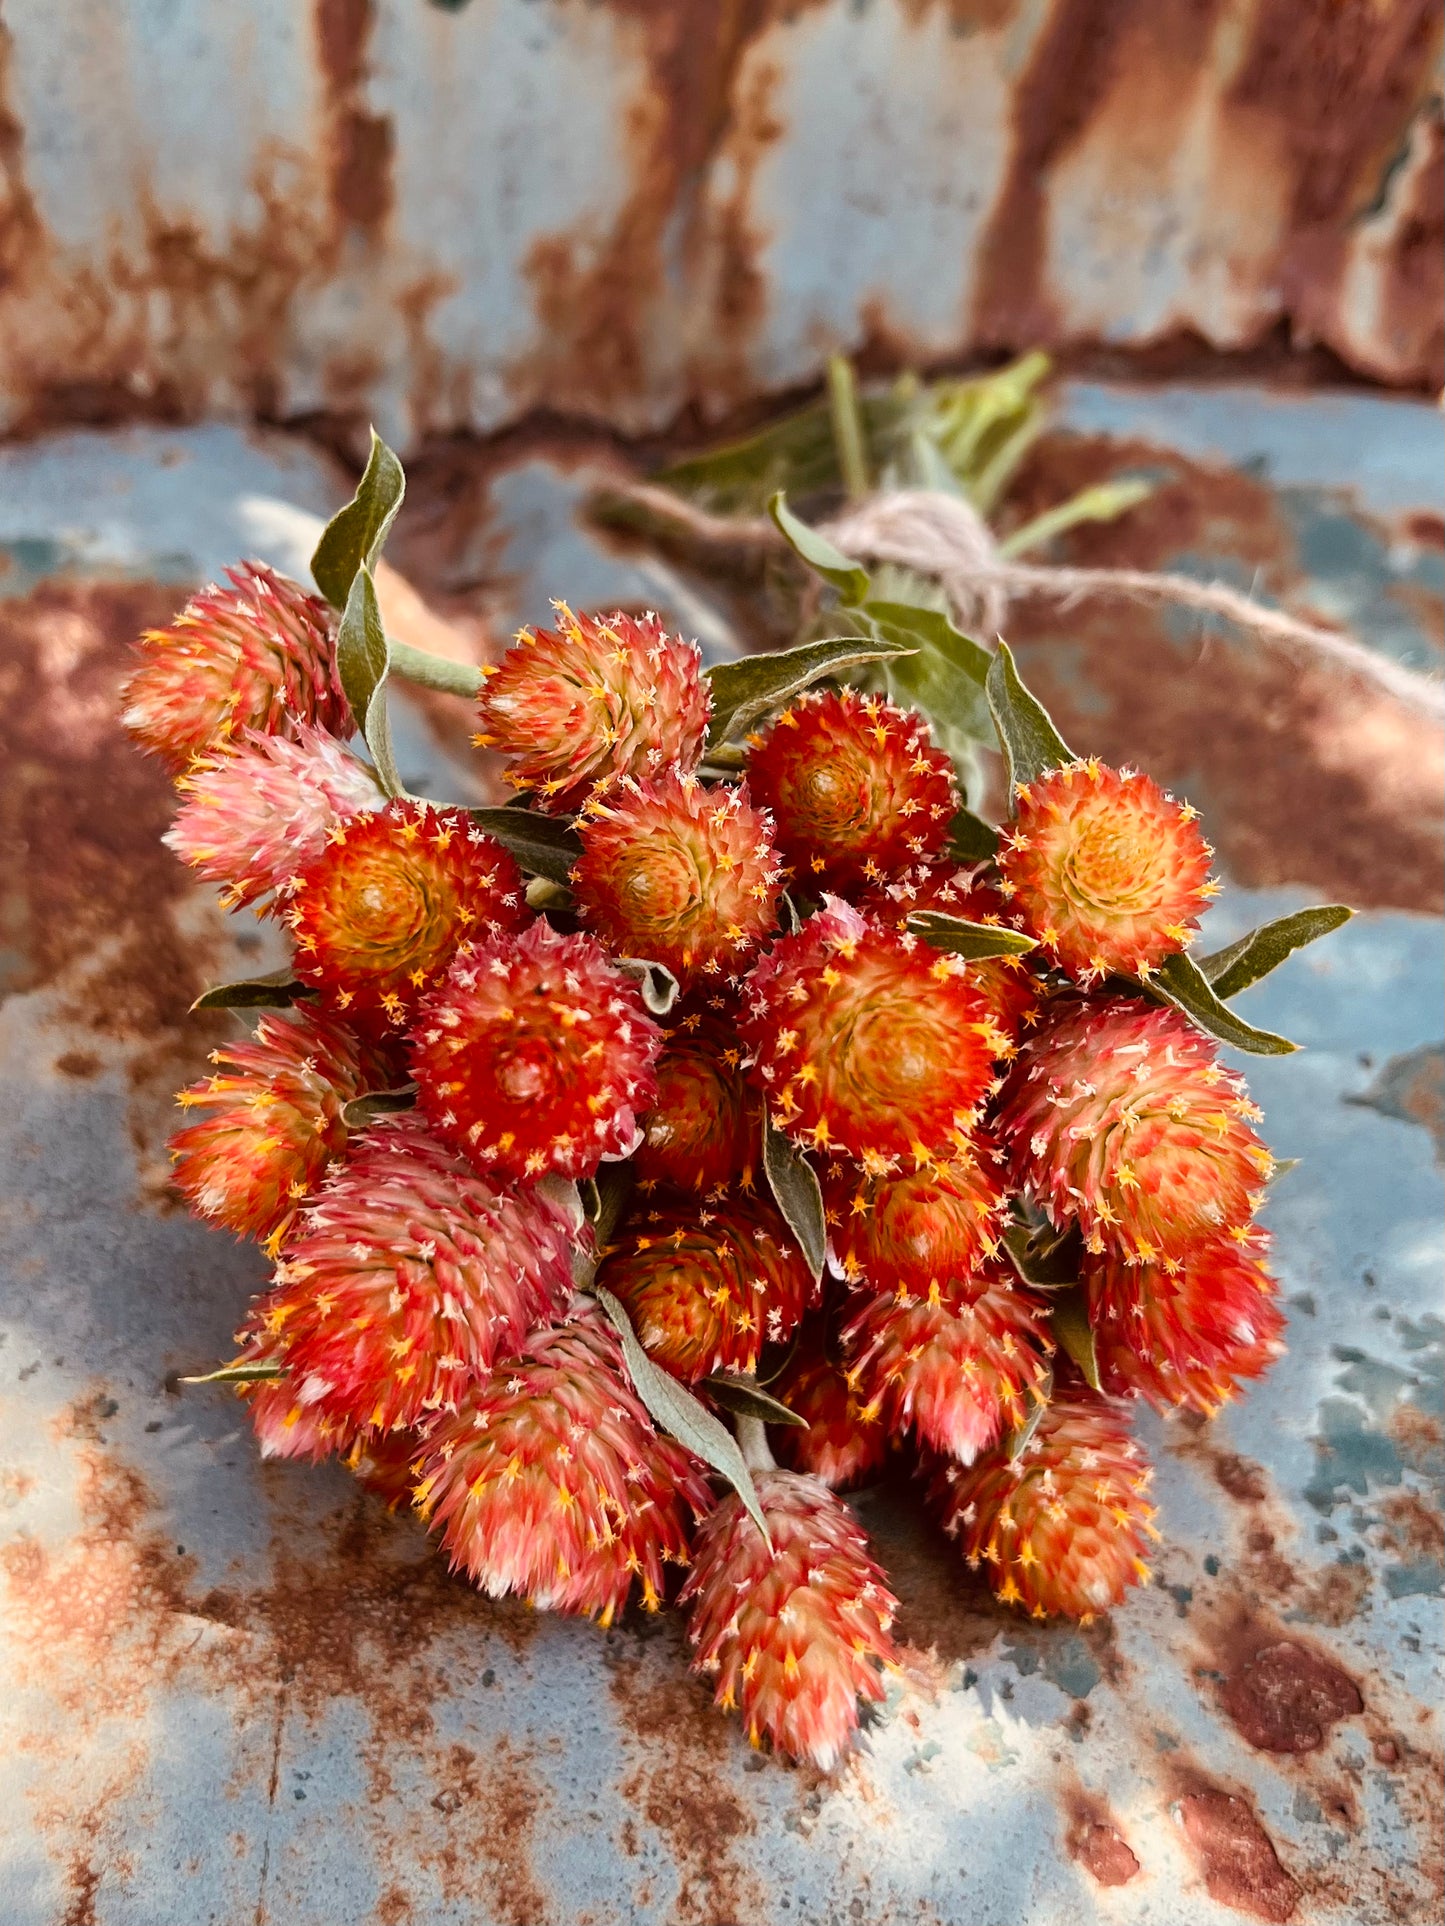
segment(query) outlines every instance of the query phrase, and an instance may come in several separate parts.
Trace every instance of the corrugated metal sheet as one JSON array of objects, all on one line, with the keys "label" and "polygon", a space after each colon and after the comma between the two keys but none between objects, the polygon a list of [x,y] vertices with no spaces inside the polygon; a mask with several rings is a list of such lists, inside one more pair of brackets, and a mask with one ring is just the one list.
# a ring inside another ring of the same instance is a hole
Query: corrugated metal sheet
[{"label": "corrugated metal sheet", "polygon": [[1431,0],[685,0],[468,0],[256,0],[250,5],[5,0],[0,20],[0,424],[212,412],[375,417],[401,443],[460,427],[490,432],[539,409],[586,415],[633,433],[812,380],[833,345],[916,362],[1036,345],[1322,342],[1356,368],[1396,383],[1442,380],[1440,17]]}]

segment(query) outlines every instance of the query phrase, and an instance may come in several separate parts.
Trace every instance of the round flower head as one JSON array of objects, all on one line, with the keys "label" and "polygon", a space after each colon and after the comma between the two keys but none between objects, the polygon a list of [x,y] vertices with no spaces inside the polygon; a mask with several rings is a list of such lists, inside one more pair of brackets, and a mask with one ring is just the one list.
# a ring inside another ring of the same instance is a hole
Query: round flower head
[{"label": "round flower head", "polygon": [[[906,934],[909,915],[929,911],[1001,928],[1011,921],[1004,898],[979,865],[971,869],[944,862],[913,867],[885,884],[874,886],[856,898],[858,908],[886,926]],[[1025,955],[1008,955],[969,960],[968,977],[985,999],[999,1031],[1013,1043],[1037,1020],[1042,988]]]},{"label": "round flower head", "polygon": [[1121,1602],[1130,1586],[1147,1579],[1146,1539],[1158,1537],[1145,1496],[1151,1474],[1140,1446],[1131,1437],[1122,1407],[1071,1381],[1058,1387],[1031,1440],[1015,1462],[1000,1447],[968,1468],[949,1461],[938,1466],[929,1491],[948,1535],[956,1537],[971,1568],[983,1563],[1000,1601],[1020,1604],[1037,1617],[1060,1613],[1086,1622]]},{"label": "round flower head", "polygon": [[714,1195],[735,1184],[749,1191],[762,1130],[756,1102],[744,1083],[740,1053],[732,1034],[718,1019],[703,1016],[690,1027],[681,1027],[668,1034],[656,1064],[657,1094],[655,1105],[642,1120],[643,1140],[632,1163],[639,1182]]},{"label": "round flower head", "polygon": [[1246,1097],[1242,1082],[1219,1063],[1212,1042],[1181,1013],[1137,998],[1070,999],[1053,1003],[1049,1018],[1022,1048],[999,1106],[995,1127],[1008,1152],[1013,1182],[1033,1195],[1058,1230],[1077,1222],[1092,1253],[1111,1252],[1137,1261],[1176,1260],[1200,1241],[1224,1234],[1241,1236],[1259,1203],[1273,1160],[1250,1124],[1261,1113]]},{"label": "round flower head", "polygon": [[1233,1396],[1236,1381],[1261,1377],[1282,1353],[1285,1319],[1276,1302],[1277,1284],[1263,1264],[1265,1240],[1259,1232],[1246,1245],[1226,1237],[1195,1246],[1167,1270],[1160,1264],[1128,1265],[1113,1257],[1094,1258],[1083,1271],[1101,1376],[1106,1390],[1116,1394],[1136,1393],[1160,1410],[1186,1404],[1211,1416]]},{"label": "round flower head", "polygon": [[493,1597],[514,1593],[543,1608],[613,1619],[638,1578],[647,1609],[656,1609],[664,1589],[664,1562],[687,1563],[687,1517],[704,1509],[711,1495],[698,1465],[680,1446],[657,1432],[627,1377],[618,1339],[595,1308],[577,1304],[566,1322],[536,1330],[520,1354],[475,1386],[457,1410],[436,1422],[426,1434],[417,1500],[457,1567]]},{"label": "round flower head", "polygon": [[791,1757],[829,1771],[852,1745],[861,1701],[877,1702],[885,1695],[879,1669],[897,1663],[890,1628],[898,1606],[858,1524],[842,1502],[816,1478],[776,1469],[754,1475],[758,1499],[769,1526],[771,1549],[735,1494],[725,1497],[702,1523],[695,1542],[693,1568],[679,1601],[690,1605],[688,1636],[695,1649],[694,1669],[714,1681],[716,1704],[725,1709],[739,1707],[751,1742],[767,1742]]},{"label": "round flower head", "polygon": [[695,645],[668,634],[656,615],[577,616],[558,602],[556,630],[524,631],[486,680],[479,703],[484,732],[475,737],[479,746],[498,748],[511,759],[505,777],[516,789],[535,792],[536,806],[556,815],[574,815],[596,785],[622,775],[645,776],[672,764],[689,773],[700,760],[711,698]]},{"label": "round flower head", "polygon": [[[353,1426],[312,1405],[302,1404],[293,1379],[283,1370],[281,1376],[237,1385],[238,1392],[248,1407],[262,1457],[316,1463],[354,1447],[357,1435]],[[249,1365],[276,1365],[284,1363],[280,1349],[252,1336],[246,1345],[244,1360]]]},{"label": "round flower head", "polygon": [[654,1065],[663,1036],[646,1012],[636,986],[588,935],[563,936],[539,920],[519,937],[495,937],[459,954],[445,981],[424,1005],[412,1033],[411,1060],[422,1106],[439,1135],[481,1168],[529,1178],[552,1172],[572,1178],[590,1175],[604,1158],[627,1157],[640,1139],[639,1118],[656,1100]]},{"label": "round flower head", "polygon": [[934,950],[919,939],[885,930],[835,898],[797,932],[776,942],[747,978],[744,1036],[752,1048],[770,1112],[778,1126],[796,1141],[845,1155],[880,1173],[907,1157],[921,1165],[947,1158],[966,1146],[981,1103],[994,1081],[994,1059],[1009,1050],[959,957]]},{"label": "round flower head", "polygon": [[1049,1347],[1045,1306],[994,1272],[985,1290],[933,1283],[926,1295],[873,1296],[862,1303],[843,1332],[844,1352],[853,1360],[848,1377],[866,1412],[879,1414],[890,1434],[911,1426],[922,1442],[967,1463],[1027,1416],[1026,1391],[1040,1392],[1046,1372],[1042,1353]]},{"label": "round flower head", "polygon": [[1068,764],[1014,790],[1016,822],[1001,835],[998,859],[1003,889],[1015,909],[1019,926],[1033,935],[1067,973],[1086,985],[1112,972],[1144,977],[1192,940],[1200,914],[1214,890],[1209,881],[1211,850],[1202,837],[1193,808],[1174,801],[1147,776],[1113,770],[1093,760]]},{"label": "round flower head", "polygon": [[891,1176],[871,1177],[851,1166],[837,1166],[830,1173],[824,1192],[834,1258],[850,1283],[862,1282],[879,1292],[902,1289],[924,1297],[935,1283],[963,1291],[982,1291],[987,1283],[980,1268],[997,1254],[1007,1204],[997,1166],[1002,1155],[982,1130],[975,1132],[972,1144],[949,1162]]},{"label": "round flower head", "polygon": [[422,1433],[400,1430],[384,1434],[371,1431],[356,1438],[343,1456],[344,1465],[364,1487],[383,1500],[391,1511],[411,1508],[417,1483],[421,1473]]},{"label": "round flower head", "polygon": [[253,1039],[227,1045],[212,1054],[217,1073],[181,1092],[176,1101],[198,1117],[171,1137],[169,1148],[174,1165],[172,1181],[195,1213],[244,1236],[270,1239],[285,1225],[346,1142],[343,1106],[368,1088],[383,1087],[393,1079],[346,1029],[300,1004],[288,1012],[262,1014]]},{"label": "round flower head", "polygon": [[795,1328],[814,1295],[813,1276],[778,1211],[760,1201],[740,1199],[715,1208],[679,1202],[649,1212],[629,1223],[602,1263],[597,1278],[625,1304],[641,1342],[662,1365],[682,1380],[692,1382],[719,1370],[753,1371],[764,1343],[785,1338]]},{"label": "round flower head", "polygon": [[931,746],[923,718],[882,698],[848,690],[808,692],[783,711],[764,736],[752,738],[747,770],[756,797],[774,813],[779,847],[799,883],[840,890],[883,879],[940,851],[947,842],[958,803],[950,758]]},{"label": "round flower head", "polygon": [[806,1428],[778,1425],[770,1430],[770,1443],[785,1467],[815,1476],[834,1491],[860,1484],[885,1466],[890,1439],[877,1411],[865,1410],[843,1368],[830,1356],[824,1319],[811,1316],[803,1325],[784,1368],[767,1386],[769,1393],[806,1421]]},{"label": "round flower head", "polygon": [[252,1331],[281,1356],[300,1405],[353,1430],[410,1428],[437,1411],[451,1408],[496,1359],[515,1353],[535,1323],[564,1309],[572,1294],[571,1253],[576,1240],[564,1209],[539,1193],[484,1180],[433,1140],[415,1115],[380,1120],[354,1141],[345,1162],[335,1168],[284,1247],[273,1290],[255,1306]]},{"label": "round flower head", "polygon": [[227,572],[230,588],[209,587],[193,598],[168,628],[145,632],[140,643],[141,660],[123,688],[123,723],[147,750],[163,758],[175,771],[252,730],[292,736],[300,723],[312,723],[325,732],[342,737],[351,733],[350,712],[334,666],[334,618],[326,604],[263,564],[249,561]]},{"label": "round flower head", "polygon": [[783,872],[774,860],[769,819],[749,803],[746,788],[721,784],[708,789],[694,777],[669,771],[650,782],[624,780],[590,803],[579,826],[584,852],[572,872],[572,883],[583,919],[616,951],[662,963],[686,986],[700,975],[730,975],[746,961],[775,922]]},{"label": "round flower head", "polygon": [[177,784],[185,798],[173,826],[162,840],[207,880],[224,885],[227,907],[247,905],[279,887],[324,851],[328,834],[344,819],[385,805],[386,797],[373,773],[334,738],[304,723],[296,725],[296,740],[250,732],[234,751],[200,760]]},{"label": "round flower head", "polygon": [[330,830],[324,850],[292,878],[285,917],[294,935],[296,971],[349,1020],[374,1031],[399,1030],[406,1025],[428,988],[441,981],[460,945],[492,932],[518,930],[528,918],[522,877],[511,855],[473,823],[465,810],[394,799],[381,809],[347,819]]}]

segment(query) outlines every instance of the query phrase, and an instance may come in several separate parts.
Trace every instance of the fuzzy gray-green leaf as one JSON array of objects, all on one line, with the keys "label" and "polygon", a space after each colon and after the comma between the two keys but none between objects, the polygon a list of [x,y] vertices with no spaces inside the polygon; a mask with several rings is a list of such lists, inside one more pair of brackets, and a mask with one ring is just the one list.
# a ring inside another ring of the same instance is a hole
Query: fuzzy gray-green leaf
[{"label": "fuzzy gray-green leaf", "polygon": [[975,740],[993,743],[993,728],[985,689],[992,653],[956,628],[944,611],[909,603],[869,598],[859,611],[881,637],[915,653],[890,659],[885,667],[891,696],[920,708],[940,729],[953,728]]},{"label": "fuzzy gray-green leaf", "polygon": [[763,1125],[763,1170],[779,1210],[797,1239],[816,1283],[821,1278],[826,1260],[827,1230],[819,1178],[804,1154],[765,1115]]},{"label": "fuzzy gray-green leaf", "polygon": [[368,1092],[351,1099],[342,1106],[341,1119],[348,1131],[361,1131],[380,1116],[400,1113],[415,1107],[417,1099],[417,1088],[413,1083],[388,1089]]},{"label": "fuzzy gray-green leaf", "polygon": [[646,1008],[653,1016],[665,1016],[671,1012],[680,993],[680,982],[667,967],[651,960],[631,957],[619,957],[615,959],[617,967],[636,982]]},{"label": "fuzzy gray-green leaf", "polygon": [[354,578],[361,567],[373,568],[405,495],[405,474],[397,455],[372,430],[368,461],[354,498],[329,521],[319,540],[311,561],[312,574],[322,594],[339,611],[346,607]]},{"label": "fuzzy gray-green leaf", "polygon": [[389,650],[371,570],[363,563],[354,576],[338,632],[336,651],[337,671],[358,729],[362,734],[387,794],[393,798],[404,793],[392,750],[386,691],[389,669]]},{"label": "fuzzy gray-green leaf", "polygon": [[1322,905],[1303,909],[1259,927],[1219,951],[1197,958],[1198,966],[1217,998],[1229,999],[1272,971],[1296,950],[1343,926],[1355,913],[1345,905]]},{"label": "fuzzy gray-green leaf", "polygon": [[907,928],[925,939],[934,948],[973,960],[999,956],[1023,954],[1037,947],[1036,940],[1021,932],[1004,927],[976,922],[933,911],[916,911],[907,916]]},{"label": "fuzzy gray-green leaf", "polygon": [[959,808],[950,826],[950,837],[947,854],[959,863],[972,864],[992,860],[996,856],[998,848],[998,830],[967,808]]},{"label": "fuzzy gray-green leaf", "polygon": [[249,1361],[241,1359],[205,1374],[181,1377],[177,1381],[182,1384],[197,1385],[216,1383],[236,1383],[270,1382],[280,1379],[284,1374],[282,1365],[274,1361]]},{"label": "fuzzy gray-green leaf", "polygon": [[738,1415],[756,1418],[766,1424],[779,1424],[808,1429],[808,1421],[762,1389],[754,1379],[732,1372],[718,1372],[702,1380],[701,1385],[717,1402]]},{"label": "fuzzy gray-green leaf", "polygon": [[190,1006],[191,1013],[217,1009],[276,1008],[289,1007],[299,999],[313,995],[313,988],[296,977],[289,965],[265,975],[213,986],[204,991]]},{"label": "fuzzy gray-green leaf", "polygon": [[769,513],[785,539],[806,565],[833,587],[845,605],[860,604],[868,594],[870,574],[863,566],[846,556],[815,530],[792,514],[788,508],[784,492],[780,490],[768,502]]},{"label": "fuzzy gray-green leaf", "polygon": [[1025,1454],[1048,1408],[1049,1400],[1052,1394],[1053,1374],[1051,1367],[1045,1367],[1045,1374],[1041,1382],[1030,1388],[1034,1406],[1025,1420],[1010,1433],[1006,1446],[1006,1455],[1010,1463],[1017,1461]]},{"label": "fuzzy gray-green leaf", "polygon": [[1044,708],[1024,685],[1009,647],[1001,641],[991,661],[987,678],[988,701],[1008,766],[1010,792],[1015,785],[1027,784],[1048,771],[1073,760],[1072,754]]},{"label": "fuzzy gray-green leaf", "polygon": [[1223,1044],[1254,1055],[1280,1055],[1292,1053],[1299,1047],[1284,1037],[1247,1024],[1220,999],[1198,965],[1182,951],[1169,957],[1149,979],[1146,987],[1186,1014],[1202,1029]]},{"label": "fuzzy gray-green leaf", "polygon": [[573,866],[582,854],[581,840],[565,821],[526,809],[480,807],[468,810],[472,820],[510,852],[524,872],[561,885],[568,884]]},{"label": "fuzzy gray-green leaf", "polygon": [[710,744],[722,743],[729,735],[742,735],[759,719],[823,677],[839,674],[850,668],[904,654],[907,650],[871,634],[825,639],[779,653],[749,656],[715,665],[707,673],[712,695],[712,714],[708,738]]},{"label": "fuzzy gray-green leaf", "polygon": [[1093,1329],[1089,1319],[1086,1300],[1082,1289],[1076,1287],[1055,1293],[1050,1305],[1050,1323],[1055,1340],[1077,1366],[1091,1388],[1098,1392],[1101,1386]]}]

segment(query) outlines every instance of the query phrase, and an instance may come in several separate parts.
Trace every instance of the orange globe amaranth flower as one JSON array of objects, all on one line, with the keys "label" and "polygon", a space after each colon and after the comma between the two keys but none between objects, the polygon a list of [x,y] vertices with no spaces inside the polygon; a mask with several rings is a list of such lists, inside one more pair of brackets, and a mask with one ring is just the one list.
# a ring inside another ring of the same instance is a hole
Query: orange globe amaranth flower
[{"label": "orange globe amaranth flower", "polygon": [[512,759],[505,778],[518,790],[534,791],[536,806],[555,815],[574,815],[595,787],[619,776],[647,777],[671,765],[690,773],[700,760],[712,700],[695,644],[668,634],[657,615],[577,616],[563,603],[556,603],[557,629],[524,632],[487,677],[479,702],[484,731],[475,738],[478,746],[497,748]]},{"label": "orange globe amaranth flower", "polygon": [[517,1352],[535,1324],[564,1310],[572,1291],[571,1254],[577,1239],[563,1207],[540,1193],[484,1180],[435,1141],[415,1115],[381,1119],[352,1142],[346,1161],[335,1168],[285,1244],[274,1287],[254,1308],[250,1333],[281,1357],[300,1406],[352,1431],[408,1429],[457,1402],[494,1361]]},{"label": "orange globe amaranth flower", "polygon": [[764,1343],[788,1337],[816,1294],[813,1277],[779,1212],[760,1200],[737,1199],[716,1208],[678,1199],[633,1218],[603,1260],[597,1281],[613,1291],[626,1307],[642,1344],[663,1366],[688,1383],[720,1370],[753,1371]]},{"label": "orange globe amaranth flower", "polygon": [[270,735],[293,735],[303,722],[338,737],[351,734],[350,712],[334,666],[334,617],[324,602],[260,562],[248,562],[226,572],[231,588],[210,586],[193,598],[168,628],[148,631],[140,638],[140,661],[123,688],[123,722],[146,750],[161,757],[175,771],[254,730]]},{"label": "orange globe amaranth flower", "polygon": [[1062,969],[1086,986],[1113,972],[1144,977],[1191,942],[1202,910],[1216,890],[1209,878],[1210,849],[1200,831],[1195,810],[1165,794],[1147,775],[1116,770],[1092,761],[1070,763],[1014,790],[1016,822],[1001,835],[998,859],[1003,890],[1014,906],[1019,926],[1036,937]]},{"label": "orange globe amaranth flower", "polygon": [[356,1438],[344,1455],[345,1466],[362,1486],[381,1499],[391,1511],[412,1508],[415,1489],[422,1474],[423,1433],[401,1430],[388,1433],[366,1432]]},{"label": "orange globe amaranth flower", "polygon": [[688,1637],[695,1649],[694,1670],[714,1681],[715,1702],[724,1709],[739,1708],[751,1743],[767,1742],[794,1759],[830,1770],[853,1744],[861,1702],[877,1703],[885,1695],[880,1670],[897,1662],[890,1630],[898,1606],[859,1526],[841,1500],[816,1478],[774,1468],[754,1475],[757,1493],[772,1539],[771,1549],[735,1494],[727,1495],[704,1520],[695,1539],[693,1568],[679,1601],[690,1606]]},{"label": "orange globe amaranth flower", "polygon": [[708,788],[694,777],[670,771],[647,783],[625,778],[589,804],[579,825],[584,852],[572,872],[572,883],[583,919],[616,951],[663,964],[686,986],[702,975],[729,976],[743,966],[775,923],[783,872],[774,859],[770,820],[749,802],[746,788],[723,784]]},{"label": "orange globe amaranth flower", "polygon": [[172,828],[162,839],[180,858],[208,880],[224,885],[227,907],[244,906],[285,885],[290,876],[322,854],[329,834],[344,819],[385,806],[386,796],[374,774],[340,742],[305,723],[296,725],[295,740],[249,732],[233,751],[199,760],[177,783],[185,799]]},{"label": "orange globe amaranth flower", "polygon": [[742,1025],[773,1120],[796,1142],[851,1158],[880,1175],[908,1157],[920,1167],[948,1159],[967,1146],[981,1103],[995,1083],[994,1059],[1010,1052],[961,959],[879,926],[834,897],[801,930],[776,942],[746,980],[747,1013]]},{"label": "orange globe amaranth flower", "polygon": [[566,1322],[536,1330],[519,1355],[476,1385],[458,1409],[435,1423],[426,1434],[417,1500],[457,1567],[493,1597],[515,1594],[540,1607],[612,1620],[638,1579],[646,1608],[656,1610],[665,1588],[664,1565],[688,1563],[687,1512],[700,1513],[711,1499],[702,1469],[681,1446],[656,1431],[626,1373],[619,1341],[597,1310],[578,1301]]},{"label": "orange globe amaranth flower", "polygon": [[925,719],[882,698],[848,690],[808,692],[782,712],[764,736],[751,738],[748,773],[756,798],[774,813],[779,848],[800,883],[840,891],[882,880],[943,850],[959,803],[950,758],[931,746]]},{"label": "orange globe amaranth flower", "polygon": [[[1004,898],[981,865],[970,868],[943,862],[913,867],[885,884],[873,886],[856,899],[858,908],[887,926],[906,933],[909,915],[930,911],[992,926],[1009,927],[1012,921]],[[1000,1031],[1014,1043],[1037,1019],[1043,989],[1026,956],[1008,955],[970,960],[967,975],[984,997]]]},{"label": "orange globe amaranth flower", "polygon": [[1015,1184],[1034,1197],[1058,1230],[1077,1222],[1092,1253],[1111,1252],[1139,1262],[1176,1261],[1201,1241],[1224,1235],[1244,1237],[1274,1163],[1250,1121],[1260,1117],[1239,1079],[1220,1064],[1212,1042],[1180,1012],[1137,998],[1067,999],[1055,1002],[1044,1025],[1023,1045],[999,1105],[996,1122]]},{"label": "orange globe amaranth flower", "polygon": [[412,1033],[411,1060],[421,1105],[439,1135],[479,1167],[530,1179],[550,1172],[573,1178],[591,1174],[602,1160],[629,1156],[640,1140],[639,1118],[656,1100],[655,1064],[663,1034],[646,1012],[636,986],[589,935],[563,936],[539,920],[519,937],[497,937],[465,950],[421,1011]]},{"label": "orange globe amaranth flower", "polygon": [[1037,1617],[1060,1613],[1086,1622],[1120,1603],[1131,1586],[1147,1579],[1146,1540],[1159,1537],[1145,1495],[1152,1475],[1139,1444],[1131,1437],[1123,1407],[1072,1381],[1058,1387],[1032,1439],[1014,1463],[998,1448],[968,1468],[948,1461],[937,1467],[928,1494],[973,1569],[982,1561],[1000,1601],[1020,1605]]},{"label": "orange globe amaranth flower", "polygon": [[825,1185],[825,1205],[834,1259],[850,1283],[863,1283],[879,1293],[900,1289],[925,1297],[934,1284],[976,1295],[986,1288],[984,1265],[998,1254],[1007,1204],[999,1167],[1003,1154],[981,1128],[968,1146],[945,1164],[932,1164],[913,1172],[875,1178],[846,1165],[834,1166]]},{"label": "orange globe amaranth flower", "polygon": [[848,1377],[866,1411],[878,1413],[889,1433],[911,1427],[923,1443],[967,1463],[1024,1419],[1029,1408],[1026,1392],[1040,1395],[1047,1372],[1043,1354],[1049,1349],[1046,1306],[995,1271],[984,1290],[934,1283],[923,1297],[901,1290],[895,1296],[873,1296],[860,1303],[842,1335],[845,1353],[852,1361]]},{"label": "orange globe amaranth flower", "polygon": [[342,1026],[302,1004],[286,1012],[261,1015],[254,1039],[230,1044],[212,1053],[217,1073],[179,1093],[177,1103],[199,1117],[172,1135],[168,1149],[174,1164],[172,1181],[195,1213],[244,1236],[268,1240],[283,1228],[346,1142],[343,1106],[367,1089],[383,1087],[394,1079],[367,1049]]},{"label": "orange globe amaranth flower", "polygon": [[518,931],[528,919],[523,878],[511,855],[473,823],[466,810],[395,799],[380,810],[346,819],[329,832],[325,849],[291,879],[284,916],[294,935],[296,971],[351,1022],[378,1032],[403,1030],[428,990],[441,981],[460,946],[490,933]]},{"label": "orange globe amaranth flower", "polygon": [[785,1366],[765,1388],[806,1422],[807,1429],[778,1424],[770,1430],[769,1441],[784,1467],[813,1475],[834,1490],[849,1489],[881,1470],[887,1460],[890,1438],[877,1411],[866,1411],[843,1367],[831,1358],[824,1319],[811,1316],[804,1324]]},{"label": "orange globe amaranth flower", "polygon": [[[237,1389],[248,1410],[263,1458],[292,1459],[315,1463],[353,1448],[358,1436],[353,1426],[311,1405],[302,1404],[293,1380],[284,1371],[281,1377],[240,1384]],[[245,1349],[247,1363],[282,1363],[282,1355],[277,1347],[252,1338]]]},{"label": "orange globe amaranth flower", "polygon": [[750,1191],[761,1138],[761,1121],[757,1099],[744,1080],[741,1051],[732,1032],[716,1017],[700,1014],[668,1034],[656,1063],[657,1099],[642,1121],[643,1139],[632,1164],[640,1183],[716,1195],[733,1186]]},{"label": "orange globe amaranth flower", "polygon": [[1159,1264],[1129,1265],[1109,1256],[1092,1260],[1082,1273],[1104,1389],[1118,1395],[1136,1393],[1160,1411],[1184,1404],[1212,1416],[1234,1395],[1236,1381],[1261,1377],[1282,1353],[1285,1319],[1277,1302],[1277,1284],[1263,1263],[1266,1239],[1257,1232],[1246,1245],[1224,1237],[1193,1247],[1169,1269]]}]

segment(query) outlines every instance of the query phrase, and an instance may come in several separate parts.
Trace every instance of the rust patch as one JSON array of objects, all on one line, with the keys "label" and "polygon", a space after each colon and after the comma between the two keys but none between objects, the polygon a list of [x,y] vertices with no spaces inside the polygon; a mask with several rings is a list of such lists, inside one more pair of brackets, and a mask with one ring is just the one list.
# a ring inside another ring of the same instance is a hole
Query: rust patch
[{"label": "rust patch", "polygon": [[1404,1490],[1386,1498],[1380,1506],[1383,1524],[1384,1546],[1406,1562],[1445,1561],[1445,1518],[1417,1492]]},{"label": "rust patch", "polygon": [[1376,1110],[1385,1116],[1420,1125],[1430,1133],[1437,1163],[1445,1164],[1445,1045],[1433,1044],[1398,1056],[1386,1063],[1367,1090],[1346,1100]]},{"label": "rust patch", "polygon": [[1082,1865],[1097,1885],[1110,1888],[1125,1885],[1139,1874],[1140,1863],[1114,1819],[1106,1801],[1076,1785],[1068,1794],[1065,1802],[1067,1826],[1065,1844],[1070,1857]]},{"label": "rust patch", "polygon": [[1248,1800],[1217,1787],[1201,1785],[1181,1796],[1172,1808],[1211,1897],[1221,1904],[1248,1916],[1281,1926],[1295,1915],[1301,1888],[1281,1864],[1274,1845]]},{"label": "rust patch", "polygon": [[318,59],[326,86],[329,124],[328,197],[337,225],[374,234],[391,210],[394,131],[389,119],[368,112],[364,103],[368,49],[374,26],[372,0],[316,0],[314,26]]},{"label": "rust patch", "polygon": [[1213,1470],[1216,1481],[1226,1493],[1240,1503],[1256,1504],[1264,1502],[1269,1494],[1264,1468],[1255,1462],[1237,1454],[1219,1451],[1213,1458]]},{"label": "rust patch", "polygon": [[96,1053],[89,1051],[67,1051],[56,1059],[54,1066],[57,1072],[70,1079],[83,1081],[92,1079],[99,1074],[102,1068],[101,1060]]},{"label": "rust patch", "polygon": [[1260,1628],[1247,1622],[1237,1629],[1232,1650],[1220,1654],[1227,1672],[1219,1693],[1220,1705],[1249,1745],[1259,1750],[1282,1754],[1300,1754],[1321,1748],[1336,1722],[1362,1714],[1364,1702],[1357,1685],[1331,1658],[1294,1638],[1255,1644]]}]

